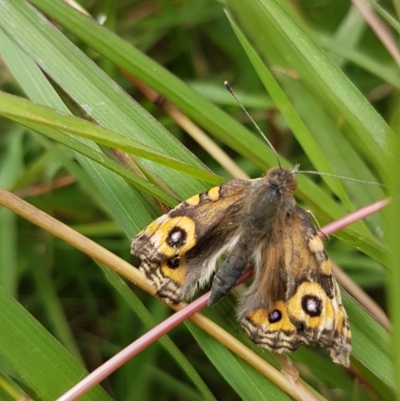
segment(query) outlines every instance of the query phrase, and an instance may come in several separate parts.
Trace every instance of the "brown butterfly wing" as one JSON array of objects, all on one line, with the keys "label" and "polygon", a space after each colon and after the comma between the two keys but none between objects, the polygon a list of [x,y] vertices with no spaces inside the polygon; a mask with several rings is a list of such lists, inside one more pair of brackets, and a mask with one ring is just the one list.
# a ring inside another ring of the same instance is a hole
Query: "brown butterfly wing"
[{"label": "brown butterfly wing", "polygon": [[132,242],[131,252],[143,259],[140,268],[150,281],[155,284],[159,296],[171,302],[177,303],[192,296],[198,285],[203,285],[209,278],[215,268],[216,261],[222,253],[233,246],[238,235],[238,229],[246,208],[244,204],[246,200],[251,194],[251,188],[255,180],[249,181],[235,179],[195,196],[183,202],[167,214],[157,219],[135,237]]},{"label": "brown butterfly wing", "polygon": [[291,225],[292,213],[296,206],[293,198],[289,197],[286,202],[282,202],[272,225],[270,234],[254,258],[255,264],[255,275],[253,283],[245,294],[240,304],[238,318],[241,325],[253,342],[260,346],[279,353],[286,351],[290,352],[295,351],[301,344],[309,342],[304,333],[295,326],[289,318],[286,301],[287,284],[292,278],[287,276],[285,260],[284,235],[288,235],[287,230]]},{"label": "brown butterfly wing", "polygon": [[331,270],[331,264],[307,212],[295,205],[280,209],[272,236],[262,252],[260,266],[256,273],[255,281],[250,288],[242,303],[239,319],[243,328],[254,342],[268,349],[278,352],[296,350],[302,343],[311,344],[318,344],[330,350],[332,359],[336,362],[348,366],[351,349],[351,335],[346,312],[341,302],[340,291]]},{"label": "brown butterfly wing", "polygon": [[309,343],[318,344],[330,350],[331,357],[336,362],[348,366],[351,349],[351,333],[346,312],[341,301],[340,291],[332,272],[331,263],[311,221],[309,213],[298,207],[293,216],[291,227],[287,229],[287,233],[284,237],[284,244],[285,266],[287,277],[294,278],[287,281],[286,301],[289,319],[297,328],[303,332]]}]

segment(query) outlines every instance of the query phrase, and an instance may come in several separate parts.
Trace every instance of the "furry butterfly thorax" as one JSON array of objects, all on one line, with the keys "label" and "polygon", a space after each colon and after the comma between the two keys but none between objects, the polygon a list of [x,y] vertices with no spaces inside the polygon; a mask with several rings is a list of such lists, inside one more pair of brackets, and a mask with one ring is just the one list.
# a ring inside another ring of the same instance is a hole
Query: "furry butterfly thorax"
[{"label": "furry butterfly thorax", "polygon": [[169,302],[177,303],[191,298],[197,289],[209,281],[221,256],[227,256],[213,279],[209,304],[213,305],[230,291],[247,266],[253,262],[255,275],[253,282],[242,298],[238,310],[238,319],[244,330],[255,343],[274,352],[294,351],[302,344],[319,345],[328,349],[334,362],[348,366],[351,349],[351,335],[347,315],[342,303],[339,288],[332,273],[331,264],[308,212],[298,206],[293,195],[297,185],[294,175],[298,168],[291,170],[280,167],[273,167],[263,177],[251,180],[233,179],[200,194],[196,194],[153,222],[133,238],[131,252],[142,259],[140,269],[156,288],[158,296]]}]

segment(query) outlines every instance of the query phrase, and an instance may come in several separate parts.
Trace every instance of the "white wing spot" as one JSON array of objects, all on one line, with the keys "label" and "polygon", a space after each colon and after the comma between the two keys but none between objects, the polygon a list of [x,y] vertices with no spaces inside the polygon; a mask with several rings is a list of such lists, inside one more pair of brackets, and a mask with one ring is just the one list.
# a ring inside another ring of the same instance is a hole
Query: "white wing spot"
[{"label": "white wing spot", "polygon": [[315,313],[318,312],[319,308],[319,303],[313,298],[308,298],[307,301],[307,311],[311,313]]},{"label": "white wing spot", "polygon": [[176,231],[175,231],[170,235],[169,240],[174,243],[179,243],[181,241],[182,237],[182,231],[178,230]]}]

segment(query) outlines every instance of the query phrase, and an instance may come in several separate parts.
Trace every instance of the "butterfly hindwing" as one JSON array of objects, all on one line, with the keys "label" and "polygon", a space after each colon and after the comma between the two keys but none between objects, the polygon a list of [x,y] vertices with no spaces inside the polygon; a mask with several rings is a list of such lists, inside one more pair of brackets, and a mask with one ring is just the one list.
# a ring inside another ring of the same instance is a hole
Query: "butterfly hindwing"
[{"label": "butterfly hindwing", "polygon": [[[280,228],[275,241],[266,245],[265,256],[261,263],[258,282],[250,288],[241,308],[240,323],[255,343],[277,352],[292,351],[303,343],[320,345],[330,350],[332,359],[348,367],[351,347],[351,336],[346,313],[341,301],[340,291],[331,270],[331,263],[318,236],[307,212],[296,205],[281,210],[279,220]],[[277,253],[272,264],[279,266],[279,271],[271,277],[268,258]],[[274,282],[278,277],[281,285],[274,291]],[[276,243],[280,244],[276,252]],[[257,284],[263,280],[262,286]]]},{"label": "butterfly hindwing", "polygon": [[[294,277],[287,284],[286,300],[289,317],[292,322],[297,328],[302,329],[309,342],[321,345],[330,350],[332,359],[348,367],[351,344],[351,333],[349,327],[347,315],[342,303],[339,289],[332,272],[331,263],[326,252],[322,241],[318,236],[310,218],[310,214],[297,206],[297,210],[290,228],[291,235],[285,235],[285,254],[287,258],[285,265],[288,277]],[[294,248],[304,251],[295,252]]]}]

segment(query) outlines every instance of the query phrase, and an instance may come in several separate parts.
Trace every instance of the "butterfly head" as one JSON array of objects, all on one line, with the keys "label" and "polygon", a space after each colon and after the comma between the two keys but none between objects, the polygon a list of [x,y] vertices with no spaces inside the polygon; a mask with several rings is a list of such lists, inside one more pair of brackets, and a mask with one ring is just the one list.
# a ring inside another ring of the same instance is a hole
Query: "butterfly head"
[{"label": "butterfly head", "polygon": [[269,187],[273,188],[282,195],[292,196],[297,186],[297,182],[294,176],[295,170],[290,170],[286,168],[280,167],[274,167],[267,171],[267,175],[265,177],[266,182]]}]

